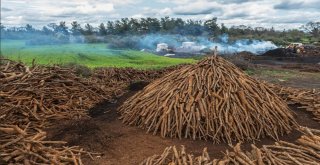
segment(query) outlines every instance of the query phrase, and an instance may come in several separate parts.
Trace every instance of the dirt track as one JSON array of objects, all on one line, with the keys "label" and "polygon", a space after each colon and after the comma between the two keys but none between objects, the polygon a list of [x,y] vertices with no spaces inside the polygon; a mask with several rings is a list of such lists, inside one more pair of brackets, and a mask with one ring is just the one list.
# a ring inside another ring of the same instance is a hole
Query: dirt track
[{"label": "dirt track", "polygon": [[[149,134],[146,134],[145,131],[135,127],[130,127],[123,124],[118,119],[119,116],[116,111],[117,107],[121,105],[127,98],[133,95],[136,91],[130,91],[118,100],[117,103],[111,103],[105,102],[96,106],[90,110],[92,118],[87,120],[73,121],[69,121],[59,124],[52,128],[48,129],[48,136],[50,140],[62,140],[67,141],[69,145],[78,145],[89,151],[98,152],[104,154],[99,158],[95,158],[94,162],[88,157],[84,157],[83,160],[85,164],[95,164],[126,165],[137,164],[147,157],[152,155],[161,153],[165,147],[173,145],[185,145],[187,149],[195,154],[201,154],[203,148],[208,146],[208,150],[211,156],[218,158],[222,157],[222,152],[225,152],[230,147],[226,144],[212,144],[211,142],[199,141],[195,141],[188,139],[177,139],[163,138]],[[320,125],[315,121],[311,120],[312,116],[311,113],[291,107],[296,114],[296,119],[300,125],[312,128],[320,129]],[[302,133],[295,131],[281,138],[281,140],[292,142],[296,140]],[[273,144],[274,142],[271,138],[266,138],[256,144],[260,146],[263,144]],[[243,145],[245,149],[249,149],[251,143],[247,143]]]}]

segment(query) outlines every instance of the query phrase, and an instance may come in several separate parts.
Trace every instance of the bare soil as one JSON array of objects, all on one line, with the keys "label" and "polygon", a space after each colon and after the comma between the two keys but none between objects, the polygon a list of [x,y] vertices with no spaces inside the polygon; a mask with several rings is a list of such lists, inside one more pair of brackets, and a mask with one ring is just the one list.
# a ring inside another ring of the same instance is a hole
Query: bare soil
[{"label": "bare soil", "polygon": [[[86,156],[83,157],[84,164],[88,164],[97,165],[101,164],[114,165],[125,165],[138,164],[143,160],[149,156],[162,153],[165,147],[176,145],[176,146],[185,145],[188,151],[197,155],[201,154],[204,147],[207,147],[211,157],[216,158],[220,158],[227,149],[230,149],[228,145],[224,143],[218,144],[214,144],[209,141],[205,141],[186,139],[180,139],[163,138],[158,135],[147,134],[146,131],[139,128],[125,125],[119,120],[119,114],[117,113],[117,109],[124,101],[135,93],[137,89],[141,89],[141,84],[138,84],[136,88],[135,85],[131,86],[131,90],[119,99],[115,103],[103,102],[97,105],[89,111],[92,118],[83,120],[66,121],[58,124],[53,127],[48,129],[48,139],[53,140],[60,140],[67,141],[69,145],[77,145],[82,147],[86,150],[93,152],[98,152],[102,154],[100,157],[97,157],[93,160]],[[292,106],[291,108],[296,114],[296,119],[300,125],[312,128],[320,129],[320,124],[313,120],[311,113],[295,108],[298,106]],[[295,141],[301,134],[297,131],[293,131],[293,132],[280,138],[280,140],[291,142]],[[255,143],[259,146],[266,144],[273,144],[275,141],[269,138],[265,138]],[[251,142],[246,142],[243,146],[243,150],[249,150]]]},{"label": "bare soil", "polygon": [[[320,89],[320,72],[315,70],[320,68],[320,64],[319,66],[315,66],[311,65],[309,68],[311,70],[303,70],[299,67],[295,67],[287,68],[284,66],[291,66],[289,65],[274,65],[264,64],[260,64],[255,66],[257,67],[252,69],[253,71],[250,75],[258,79],[277,84],[284,86],[294,87],[301,88],[312,89],[316,88]],[[302,68],[308,68],[307,64]]]}]

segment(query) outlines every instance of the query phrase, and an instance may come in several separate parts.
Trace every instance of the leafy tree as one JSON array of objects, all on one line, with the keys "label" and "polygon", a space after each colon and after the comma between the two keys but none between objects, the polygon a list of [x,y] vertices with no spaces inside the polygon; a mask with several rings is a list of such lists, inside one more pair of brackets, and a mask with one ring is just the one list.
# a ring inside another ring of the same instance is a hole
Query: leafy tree
[{"label": "leafy tree", "polygon": [[120,21],[118,20],[117,19],[114,23],[114,33],[112,34],[123,34],[122,27],[122,25]]},{"label": "leafy tree", "polygon": [[63,22],[60,22],[56,29],[56,32],[59,32],[65,35],[69,35],[68,27],[66,26],[66,22],[62,21]]},{"label": "leafy tree", "polygon": [[219,33],[219,29],[220,30],[218,25],[217,23],[217,19],[215,16],[214,18],[207,20],[204,22],[204,26],[207,32],[212,35],[213,34],[215,35]]},{"label": "leafy tree", "polygon": [[99,26],[99,35],[103,36],[107,34],[107,31],[105,26],[102,22]]},{"label": "leafy tree", "polygon": [[52,31],[56,33],[58,30],[58,25],[55,23],[50,23],[46,26],[50,28],[51,28]]},{"label": "leafy tree", "polygon": [[139,20],[134,18],[131,18],[129,22],[129,24],[130,30],[129,30],[131,34],[138,34],[140,32],[140,28],[141,26]]},{"label": "leafy tree", "polygon": [[54,32],[47,27],[48,26],[43,26],[42,30],[41,30],[44,35],[49,35],[53,33]]},{"label": "leafy tree", "polygon": [[0,25],[0,29],[1,31],[5,31],[5,27],[6,28],[1,22]]},{"label": "leafy tree", "polygon": [[303,29],[305,30],[313,36],[315,37],[319,37],[320,35],[320,22],[308,22],[306,25],[302,26],[302,30]]},{"label": "leafy tree", "polygon": [[224,24],[223,22],[221,25],[221,31],[220,29],[221,34],[223,34],[228,33],[228,29]]},{"label": "leafy tree", "polygon": [[84,35],[93,35],[94,31],[93,25],[92,27],[88,22],[85,26],[84,30],[83,34],[84,32]]},{"label": "leafy tree", "polygon": [[78,35],[80,35],[82,33],[83,29],[82,29],[80,24],[76,21],[73,21],[71,24],[72,28],[71,26],[71,34],[75,36]]},{"label": "leafy tree", "polygon": [[[0,25],[0,35],[1,33],[0,38],[4,38],[4,36],[6,32],[6,28],[1,22]],[[0,53],[0,55],[1,55],[1,54]]]},{"label": "leafy tree", "polygon": [[149,33],[152,33],[159,32],[161,28],[160,21],[156,18],[151,18],[149,17],[146,19],[146,23],[148,28],[147,28]]},{"label": "leafy tree", "polygon": [[32,25],[28,24],[25,26],[25,27],[26,32],[30,32],[28,33],[33,32],[35,31],[35,30]]},{"label": "leafy tree", "polygon": [[175,26],[174,21],[176,21],[172,18],[171,20],[170,17],[163,17],[165,18],[161,18],[160,22],[161,26],[161,31],[166,32],[171,32],[174,28]]},{"label": "leafy tree", "polygon": [[107,24],[107,33],[110,34],[114,34],[115,30],[114,23],[112,21],[108,21]]}]

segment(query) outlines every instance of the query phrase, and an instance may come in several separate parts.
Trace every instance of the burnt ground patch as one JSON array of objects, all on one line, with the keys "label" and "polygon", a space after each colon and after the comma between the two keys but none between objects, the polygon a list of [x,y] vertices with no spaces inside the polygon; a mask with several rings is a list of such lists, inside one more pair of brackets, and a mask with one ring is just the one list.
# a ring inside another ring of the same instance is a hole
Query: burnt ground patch
[{"label": "burnt ground patch", "polygon": [[137,91],[141,90],[151,82],[143,81],[135,81],[137,82],[133,82],[129,85],[128,89],[132,91]]}]

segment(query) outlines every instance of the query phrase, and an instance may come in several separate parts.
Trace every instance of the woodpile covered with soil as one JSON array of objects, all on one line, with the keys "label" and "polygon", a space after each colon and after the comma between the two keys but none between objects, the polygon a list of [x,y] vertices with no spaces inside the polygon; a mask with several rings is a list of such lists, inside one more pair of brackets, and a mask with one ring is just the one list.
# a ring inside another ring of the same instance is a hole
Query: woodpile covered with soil
[{"label": "woodpile covered with soil", "polygon": [[145,129],[154,134],[160,133],[162,137],[172,137],[211,140],[215,143],[223,142],[232,143],[232,141],[253,141],[268,136],[276,140],[280,136],[290,132],[296,125],[294,118],[286,103],[279,97],[264,83],[259,82],[245,74],[231,63],[219,57],[210,57],[194,65],[187,66],[174,71],[155,81],[147,86],[143,90],[127,100],[119,109],[123,122],[130,125],[135,125]]},{"label": "woodpile covered with soil", "polygon": [[161,155],[155,155],[148,158],[143,161],[140,165],[209,165],[220,165],[239,164],[252,165],[277,164],[281,165],[286,164],[309,165],[315,165],[319,164],[320,160],[320,130],[316,130],[305,128],[300,128],[300,130],[303,134],[295,143],[291,143],[283,141],[279,141],[272,145],[264,145],[260,148],[259,148],[253,144],[251,145],[252,149],[249,153],[241,150],[241,144],[239,143],[233,147],[232,151],[226,151],[225,156],[221,159],[212,159],[206,148],[203,151],[202,155],[198,156],[195,156],[186,152],[186,150],[183,145],[179,151],[175,146],[167,147]]}]

